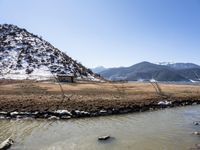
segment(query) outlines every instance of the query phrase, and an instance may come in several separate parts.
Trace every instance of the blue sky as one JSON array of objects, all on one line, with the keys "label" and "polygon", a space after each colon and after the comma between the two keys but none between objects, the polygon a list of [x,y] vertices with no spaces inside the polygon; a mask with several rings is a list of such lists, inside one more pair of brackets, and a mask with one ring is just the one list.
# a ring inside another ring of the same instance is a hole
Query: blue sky
[{"label": "blue sky", "polygon": [[167,61],[168,62],[191,62],[200,64],[200,0],[0,0],[0,23],[14,24],[20,27],[25,28],[29,31],[35,34],[40,35],[55,46],[83,64],[88,67],[98,66],[102,65],[106,67],[129,66],[142,61],[159,62]]}]

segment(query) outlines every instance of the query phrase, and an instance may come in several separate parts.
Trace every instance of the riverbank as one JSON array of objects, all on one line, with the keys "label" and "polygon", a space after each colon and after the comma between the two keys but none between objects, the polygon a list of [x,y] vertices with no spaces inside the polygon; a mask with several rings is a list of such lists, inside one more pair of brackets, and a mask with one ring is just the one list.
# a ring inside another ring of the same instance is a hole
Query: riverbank
[{"label": "riverbank", "polygon": [[61,119],[65,119],[81,117],[89,117],[107,115],[146,111],[169,107],[182,106],[189,105],[200,104],[200,86],[196,85],[170,84],[159,84],[159,88],[161,89],[161,93],[158,93],[153,85],[149,83],[81,83],[61,84],[63,91],[62,93],[59,84],[52,82],[19,81],[3,81],[0,85],[0,118],[16,118],[29,117],[38,118]]}]

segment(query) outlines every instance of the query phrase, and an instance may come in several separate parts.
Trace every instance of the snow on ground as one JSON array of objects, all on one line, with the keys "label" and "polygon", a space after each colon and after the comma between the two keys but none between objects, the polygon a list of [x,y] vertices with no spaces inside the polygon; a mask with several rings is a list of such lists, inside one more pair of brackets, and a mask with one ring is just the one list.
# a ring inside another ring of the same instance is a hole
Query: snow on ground
[{"label": "snow on ground", "polygon": [[173,104],[169,101],[162,101],[158,102],[158,105],[168,105]]},{"label": "snow on ground", "polygon": [[151,82],[156,82],[158,81],[152,78],[150,81]]},{"label": "snow on ground", "polygon": [[59,74],[72,75],[80,79],[96,81],[100,81],[91,71],[75,61],[64,53],[60,51],[56,48],[46,41],[37,36],[30,33],[24,29],[21,29],[16,26],[4,24],[5,25],[0,25],[0,79],[20,79],[18,80],[26,79],[33,79],[40,80],[52,78],[52,74]]}]

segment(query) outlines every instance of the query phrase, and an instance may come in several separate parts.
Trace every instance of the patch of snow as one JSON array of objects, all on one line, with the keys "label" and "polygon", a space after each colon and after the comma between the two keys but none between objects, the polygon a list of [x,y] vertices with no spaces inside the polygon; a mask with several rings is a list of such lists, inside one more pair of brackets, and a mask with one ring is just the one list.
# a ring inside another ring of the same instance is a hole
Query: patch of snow
[{"label": "patch of snow", "polygon": [[158,81],[152,78],[150,81],[151,82],[156,82]]},{"label": "patch of snow", "polygon": [[9,113],[2,111],[0,113],[2,115],[7,115]]},{"label": "patch of snow", "polygon": [[157,105],[169,105],[173,103],[170,101],[161,101],[157,103],[159,104]]},{"label": "patch of snow", "polygon": [[67,114],[71,116],[72,115],[71,112],[70,112],[67,110],[58,110],[54,111],[55,113],[62,114]]},{"label": "patch of snow", "polygon": [[59,120],[60,118],[56,116],[52,116],[47,119],[51,120]]},{"label": "patch of snow", "polygon": [[11,112],[10,114],[11,116],[16,115],[20,114],[19,113],[19,112],[14,111],[16,112]]},{"label": "patch of snow", "polygon": [[107,111],[105,110],[100,110],[100,113],[107,113]]},{"label": "patch of snow", "polygon": [[190,82],[195,83],[196,83],[200,82],[200,79],[194,80],[190,79]]},{"label": "patch of snow", "polygon": [[84,111],[83,111],[75,110],[76,114],[83,114],[86,115],[91,113]]},{"label": "patch of snow", "polygon": [[166,65],[174,64],[174,62],[159,62],[155,64],[161,65],[168,66]]}]

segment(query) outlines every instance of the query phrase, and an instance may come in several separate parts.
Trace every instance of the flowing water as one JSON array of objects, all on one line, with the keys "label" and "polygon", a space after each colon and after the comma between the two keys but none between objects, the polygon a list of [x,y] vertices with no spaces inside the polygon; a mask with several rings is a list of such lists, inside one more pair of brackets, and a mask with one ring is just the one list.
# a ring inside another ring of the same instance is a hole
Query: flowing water
[{"label": "flowing water", "polygon": [[[4,140],[11,135],[15,142],[11,149],[16,150],[134,150],[185,150],[200,142],[200,136],[193,135],[192,132],[200,130],[200,126],[195,126],[192,121],[200,121],[200,106],[191,106],[167,109],[156,111],[113,116],[79,119],[74,119],[63,121],[33,120],[0,120],[0,141]],[[98,136],[105,135],[110,134],[113,138],[105,142],[100,142],[97,140]]]}]

